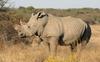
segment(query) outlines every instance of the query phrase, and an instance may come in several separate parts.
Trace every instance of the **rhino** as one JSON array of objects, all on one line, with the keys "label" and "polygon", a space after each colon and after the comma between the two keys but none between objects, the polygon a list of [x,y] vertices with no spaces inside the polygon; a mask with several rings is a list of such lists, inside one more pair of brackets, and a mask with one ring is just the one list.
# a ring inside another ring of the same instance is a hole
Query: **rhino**
[{"label": "rhino", "polygon": [[89,42],[91,35],[91,29],[89,25],[90,24],[88,24],[81,19],[79,18],[71,17],[73,16],[61,17],[55,16],[51,14],[41,11],[41,12],[36,13],[35,15],[33,12],[28,22],[26,23],[20,21],[20,25],[15,25],[15,29],[18,33],[18,34],[21,38],[26,37],[30,37],[36,35],[40,37],[38,38],[41,38],[43,42],[46,42],[49,46],[50,53],[51,55],[55,55],[57,50],[57,45],[59,44],[63,44],[68,45],[70,46],[72,51],[76,48],[77,44],[81,44],[83,46],[87,45],[88,41]]}]

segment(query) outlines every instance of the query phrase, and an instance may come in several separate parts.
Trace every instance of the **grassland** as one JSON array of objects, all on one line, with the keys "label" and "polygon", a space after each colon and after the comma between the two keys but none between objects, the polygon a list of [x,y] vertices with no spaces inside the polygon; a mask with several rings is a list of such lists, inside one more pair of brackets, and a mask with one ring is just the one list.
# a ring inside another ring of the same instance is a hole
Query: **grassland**
[{"label": "grassland", "polygon": [[57,52],[57,56],[55,57],[49,57],[47,51],[45,49],[47,48],[41,48],[43,47],[35,49],[34,49],[31,44],[29,45],[19,44],[13,45],[8,47],[7,45],[3,45],[0,49],[0,62],[43,62],[41,61],[48,62],[100,62],[100,47],[99,49],[100,45],[100,41],[99,43],[100,39],[100,25],[93,25],[91,26],[92,30],[92,33],[93,31],[92,37],[90,41],[86,47],[86,48],[81,51],[78,53],[70,53],[70,52],[69,48],[68,48],[64,46],[58,46],[59,48]]}]

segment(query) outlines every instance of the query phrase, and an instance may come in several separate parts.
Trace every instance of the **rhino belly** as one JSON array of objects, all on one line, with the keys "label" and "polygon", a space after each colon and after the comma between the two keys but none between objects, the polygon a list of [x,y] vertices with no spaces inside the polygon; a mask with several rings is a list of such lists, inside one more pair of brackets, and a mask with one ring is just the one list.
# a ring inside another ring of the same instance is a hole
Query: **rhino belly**
[{"label": "rhino belly", "polygon": [[69,44],[77,40],[78,40],[79,36],[80,35],[76,35],[68,34],[66,36],[65,34],[63,40],[65,44]]}]

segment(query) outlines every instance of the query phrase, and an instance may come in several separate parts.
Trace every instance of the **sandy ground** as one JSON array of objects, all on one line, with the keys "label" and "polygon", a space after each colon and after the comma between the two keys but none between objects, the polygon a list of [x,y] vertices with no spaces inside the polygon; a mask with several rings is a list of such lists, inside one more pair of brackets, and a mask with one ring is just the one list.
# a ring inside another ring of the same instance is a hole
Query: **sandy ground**
[{"label": "sandy ground", "polygon": [[57,52],[57,57],[53,57],[53,58],[51,57],[46,56],[48,55],[46,48],[39,48],[35,49],[37,48],[34,49],[33,46],[32,48],[30,44],[30,46],[23,45],[17,44],[19,45],[10,46],[9,49],[6,45],[5,48],[2,48],[1,46],[0,53],[0,62],[100,62],[100,25],[93,25],[91,26],[92,30],[92,36],[90,41],[86,47],[86,48],[81,51],[79,52],[81,53],[76,54],[78,53],[70,53],[69,48],[67,48],[63,46],[59,46],[59,48]]}]

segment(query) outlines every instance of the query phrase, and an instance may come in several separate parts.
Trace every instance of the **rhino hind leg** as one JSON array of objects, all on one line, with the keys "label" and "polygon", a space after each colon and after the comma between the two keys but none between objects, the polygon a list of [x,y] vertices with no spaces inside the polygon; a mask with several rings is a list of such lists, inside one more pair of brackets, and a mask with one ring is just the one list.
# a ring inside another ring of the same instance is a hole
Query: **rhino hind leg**
[{"label": "rhino hind leg", "polygon": [[72,53],[73,52],[77,52],[77,41],[72,42],[70,45]]}]

